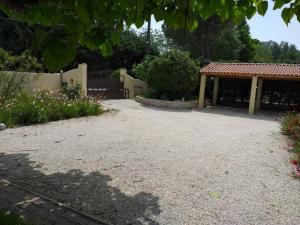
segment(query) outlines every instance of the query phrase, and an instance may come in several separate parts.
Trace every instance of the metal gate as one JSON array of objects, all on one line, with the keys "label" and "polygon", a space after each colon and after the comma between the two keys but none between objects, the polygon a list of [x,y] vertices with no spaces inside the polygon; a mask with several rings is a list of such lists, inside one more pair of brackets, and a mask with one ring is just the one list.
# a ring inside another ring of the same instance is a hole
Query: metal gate
[{"label": "metal gate", "polygon": [[125,98],[124,93],[124,83],[119,81],[121,80],[119,79],[108,79],[105,78],[101,79],[91,79],[87,80],[87,83],[88,95],[97,97],[105,99],[118,99]]}]

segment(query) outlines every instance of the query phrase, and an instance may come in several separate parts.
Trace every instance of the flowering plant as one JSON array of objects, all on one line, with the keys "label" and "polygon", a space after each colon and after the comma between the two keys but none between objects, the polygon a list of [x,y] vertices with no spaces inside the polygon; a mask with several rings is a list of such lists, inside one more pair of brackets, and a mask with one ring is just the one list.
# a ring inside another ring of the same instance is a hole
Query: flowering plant
[{"label": "flowering plant", "polygon": [[6,102],[0,109],[0,122],[4,123],[11,127],[18,124],[22,124],[26,125],[71,118],[84,116],[97,115],[101,113],[102,111],[101,105],[98,102],[91,98],[85,98],[79,97],[70,99],[68,96],[60,92],[51,92],[40,90],[35,90],[32,94],[25,93],[21,93],[17,95],[13,98]]}]

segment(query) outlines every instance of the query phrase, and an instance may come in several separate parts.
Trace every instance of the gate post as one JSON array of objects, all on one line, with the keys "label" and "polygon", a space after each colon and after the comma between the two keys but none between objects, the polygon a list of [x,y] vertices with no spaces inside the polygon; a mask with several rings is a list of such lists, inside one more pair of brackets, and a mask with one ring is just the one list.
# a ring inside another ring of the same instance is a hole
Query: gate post
[{"label": "gate post", "polygon": [[257,76],[253,76],[252,79],[251,91],[250,95],[249,108],[249,114],[252,115],[255,113],[255,102],[256,98],[257,84],[258,79]]},{"label": "gate post", "polygon": [[203,109],[204,107],[205,96],[206,80],[207,76],[205,75],[201,75],[200,84],[199,99],[199,109]]},{"label": "gate post", "polygon": [[81,90],[84,97],[88,96],[87,95],[87,64],[83,63],[81,64],[79,64],[78,67],[79,73],[81,77]]},{"label": "gate post", "polygon": [[214,81],[213,96],[212,105],[215,106],[217,105],[218,94],[219,84],[219,77],[214,77]]},{"label": "gate post", "polygon": [[258,86],[256,100],[255,108],[256,112],[258,110],[260,110],[261,103],[262,93],[263,83],[263,79],[259,79],[258,82]]}]

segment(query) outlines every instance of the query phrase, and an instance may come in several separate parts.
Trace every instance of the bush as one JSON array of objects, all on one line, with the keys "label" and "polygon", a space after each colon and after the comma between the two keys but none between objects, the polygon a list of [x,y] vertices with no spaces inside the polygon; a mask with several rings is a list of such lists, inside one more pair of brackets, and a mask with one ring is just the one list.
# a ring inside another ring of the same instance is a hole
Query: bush
[{"label": "bush", "polygon": [[81,91],[81,86],[78,84],[73,87],[67,87],[67,83],[65,86],[63,83],[62,92],[63,94],[67,96],[67,98],[74,99],[80,97]]},{"label": "bush", "polygon": [[287,135],[292,139],[294,143],[293,146],[293,150],[295,155],[295,159],[300,165],[300,114],[293,112],[289,112],[291,113],[288,113],[282,118],[281,123],[281,130],[283,134]]},{"label": "bush", "polygon": [[134,77],[141,80],[146,81],[147,81],[147,74],[149,67],[149,66],[156,57],[152,55],[147,55],[144,60],[140,64],[136,65],[133,66],[133,71],[132,69],[133,75]]},{"label": "bush", "polygon": [[19,74],[15,72],[10,73],[2,72],[0,70],[0,106],[2,105],[8,100],[12,98],[22,90],[24,84],[28,78],[28,76],[27,75],[23,73],[19,73]]},{"label": "bush", "polygon": [[300,142],[300,115],[296,113],[292,112],[289,112],[282,118],[281,123],[281,130],[283,134],[287,135],[293,139],[293,140],[297,141],[299,140]]},{"label": "bush", "polygon": [[6,103],[3,108],[0,109],[0,122],[7,124],[7,126],[11,127],[18,124],[23,124],[25,125],[41,123],[63,119],[67,119],[77,117],[95,115],[101,114],[102,110],[99,104],[91,99],[82,98],[78,98],[70,99],[66,96],[61,94],[55,95],[50,95],[49,92],[41,91],[43,92],[37,92],[33,94],[27,94],[23,93],[8,101]]},{"label": "bush", "polygon": [[185,98],[186,99],[190,99],[195,96],[195,90],[198,85],[198,76],[199,68],[193,60],[189,56],[187,53],[175,50],[171,50],[154,59],[149,65],[147,72],[147,76],[146,80],[149,86],[153,90],[152,94],[157,98],[162,98],[172,100]]},{"label": "bush", "polygon": [[10,71],[27,72],[42,72],[43,68],[42,64],[38,63],[37,59],[34,57],[30,55],[29,51],[24,52],[20,55],[12,55],[0,48],[0,70]]},{"label": "bush", "polygon": [[110,77],[110,78],[115,79],[120,79],[120,69],[116,69],[118,70],[113,71]]}]

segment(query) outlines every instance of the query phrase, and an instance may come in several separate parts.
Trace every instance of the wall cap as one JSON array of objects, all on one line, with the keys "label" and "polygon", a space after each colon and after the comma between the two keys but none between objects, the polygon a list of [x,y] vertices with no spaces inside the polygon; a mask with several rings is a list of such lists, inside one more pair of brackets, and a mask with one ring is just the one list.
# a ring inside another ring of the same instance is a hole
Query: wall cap
[{"label": "wall cap", "polygon": [[140,96],[136,96],[135,98],[135,102],[136,101],[139,103],[150,106],[166,108],[175,109],[190,109],[197,108],[198,106],[198,101],[171,101],[154,99],[146,98]]}]

